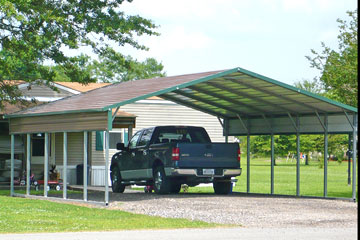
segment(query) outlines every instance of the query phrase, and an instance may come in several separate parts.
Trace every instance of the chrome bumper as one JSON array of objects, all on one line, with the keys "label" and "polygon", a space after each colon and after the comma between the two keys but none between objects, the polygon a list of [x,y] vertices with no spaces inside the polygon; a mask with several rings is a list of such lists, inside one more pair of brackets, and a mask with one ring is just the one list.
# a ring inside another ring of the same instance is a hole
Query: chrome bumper
[{"label": "chrome bumper", "polygon": [[233,177],[241,175],[242,169],[223,169],[223,174],[221,175],[198,175],[197,173],[197,169],[182,169],[166,168],[165,171],[166,175],[169,176],[187,176],[206,177],[220,177],[229,176]]}]

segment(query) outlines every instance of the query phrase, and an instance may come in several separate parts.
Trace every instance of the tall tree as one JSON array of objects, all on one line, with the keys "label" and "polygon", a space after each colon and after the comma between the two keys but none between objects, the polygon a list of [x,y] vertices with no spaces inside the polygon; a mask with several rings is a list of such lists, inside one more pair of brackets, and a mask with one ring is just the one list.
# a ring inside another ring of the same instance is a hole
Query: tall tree
[{"label": "tall tree", "polygon": [[334,50],[327,46],[322,41],[321,45],[323,49],[321,53],[311,50],[313,56],[307,56],[307,58],[310,62],[311,66],[321,71],[321,77],[318,79],[323,86],[327,97],[344,103],[356,107],[358,106],[358,101],[357,97],[358,93],[358,24],[357,8],[356,10],[347,12],[350,18],[349,22],[344,20],[338,19],[340,34],[339,32],[338,39],[339,45],[338,50]]},{"label": "tall tree", "polygon": [[6,80],[21,79],[30,82],[40,78],[46,80],[48,84],[55,79],[55,69],[44,66],[47,62],[62,68],[64,75],[73,81],[84,83],[95,81],[90,74],[82,65],[88,56],[77,54],[71,56],[66,53],[70,50],[78,50],[82,47],[88,47],[97,58],[105,57],[109,51],[116,53],[118,58],[122,59],[119,63],[125,63],[126,57],[112,47],[116,45],[121,47],[127,44],[137,49],[145,50],[147,48],[140,44],[134,39],[134,35],[157,35],[154,29],[156,28],[152,21],[136,15],[130,16],[121,11],[121,5],[124,0],[104,0],[100,1],[78,0],[0,0],[0,109],[5,102],[14,103],[19,100],[20,93],[12,83]]}]

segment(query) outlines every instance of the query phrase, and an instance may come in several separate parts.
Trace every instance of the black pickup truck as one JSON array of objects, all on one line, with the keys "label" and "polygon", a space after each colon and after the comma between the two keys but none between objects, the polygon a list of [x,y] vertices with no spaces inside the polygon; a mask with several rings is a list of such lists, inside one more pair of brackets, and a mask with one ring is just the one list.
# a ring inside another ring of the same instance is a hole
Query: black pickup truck
[{"label": "black pickup truck", "polygon": [[231,177],[239,176],[241,174],[240,161],[240,151],[238,143],[212,143],[205,129],[200,127],[180,126],[162,126],[143,129],[135,133],[126,147],[123,143],[117,143],[117,149],[121,151],[112,156],[110,171],[113,192],[124,192],[125,186],[134,184],[148,186],[153,186],[155,192],[159,194],[174,193],[179,193],[182,184],[186,184],[189,186],[195,186],[201,183],[213,183],[213,187],[216,194],[228,194],[231,190]]}]

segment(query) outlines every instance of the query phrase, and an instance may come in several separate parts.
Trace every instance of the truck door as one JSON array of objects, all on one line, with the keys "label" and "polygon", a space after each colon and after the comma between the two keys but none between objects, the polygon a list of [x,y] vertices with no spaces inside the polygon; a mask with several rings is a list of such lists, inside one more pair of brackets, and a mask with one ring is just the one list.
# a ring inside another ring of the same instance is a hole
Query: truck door
[{"label": "truck door", "polygon": [[149,155],[148,146],[153,132],[153,128],[149,128],[151,129],[145,129],[142,134],[139,141],[138,142],[135,153],[134,166],[134,170],[137,172],[138,178],[144,179],[142,178],[148,178],[152,176],[152,172],[149,168]]},{"label": "truck door", "polygon": [[123,160],[121,162],[121,174],[123,179],[129,179],[133,178],[133,175],[132,170],[134,169],[135,165],[135,161],[137,149],[137,143],[140,137],[141,133],[141,131],[139,131],[135,133],[135,134],[131,139],[129,142],[127,151],[124,152],[122,158],[123,156]]}]

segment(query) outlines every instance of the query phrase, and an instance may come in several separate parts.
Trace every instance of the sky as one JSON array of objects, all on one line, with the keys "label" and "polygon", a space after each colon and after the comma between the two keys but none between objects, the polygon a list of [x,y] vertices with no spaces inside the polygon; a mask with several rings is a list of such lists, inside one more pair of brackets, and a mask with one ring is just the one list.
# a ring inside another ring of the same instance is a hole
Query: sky
[{"label": "sky", "polygon": [[157,31],[162,35],[140,37],[138,41],[150,49],[146,52],[126,47],[120,51],[142,61],[149,57],[153,57],[164,65],[164,70],[168,76],[235,68],[239,67],[291,85],[298,81],[311,80],[315,77],[321,75],[319,71],[310,67],[310,63],[305,56],[311,56],[311,49],[321,51],[321,41],[333,49],[337,49],[338,44],[337,37],[339,33],[337,19],[349,19],[346,12],[355,10],[357,6],[357,0],[182,0],[178,1],[170,0],[134,0],[130,3],[126,2],[122,5],[122,11],[129,15],[137,15],[150,19],[158,26]]}]

